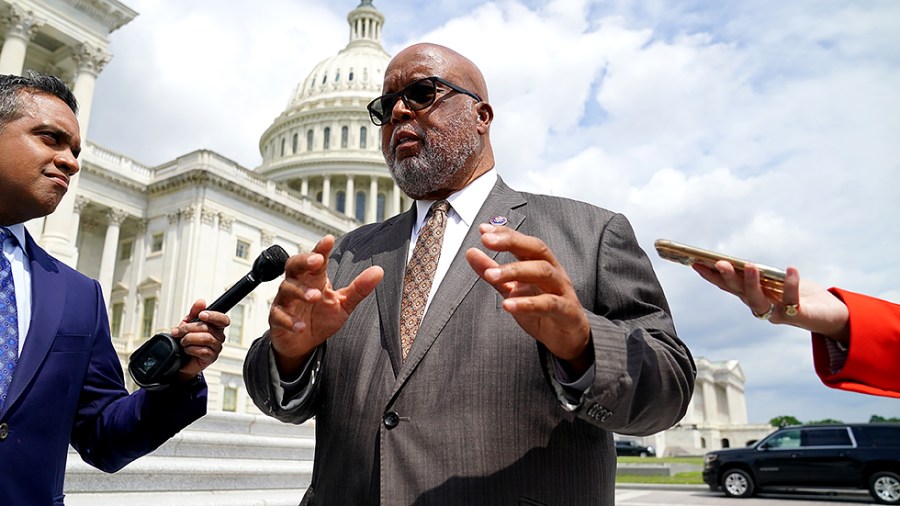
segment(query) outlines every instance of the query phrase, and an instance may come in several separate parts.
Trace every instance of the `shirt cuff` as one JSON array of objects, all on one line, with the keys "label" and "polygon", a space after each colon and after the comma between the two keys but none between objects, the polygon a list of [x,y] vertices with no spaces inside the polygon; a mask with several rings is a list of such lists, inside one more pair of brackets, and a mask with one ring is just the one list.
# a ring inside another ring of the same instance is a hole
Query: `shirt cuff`
[{"label": "shirt cuff", "polygon": [[303,366],[300,375],[296,380],[288,382],[281,379],[276,363],[273,351],[270,347],[269,352],[270,375],[273,379],[272,384],[275,400],[282,409],[289,410],[297,407],[305,403],[314,390],[321,365],[321,348],[316,348]]},{"label": "shirt cuff", "polygon": [[561,362],[554,355],[550,354],[551,379],[561,405],[567,411],[575,411],[582,405],[584,395],[588,388],[594,383],[595,375],[595,364],[592,364],[583,375],[573,380],[567,373]]}]

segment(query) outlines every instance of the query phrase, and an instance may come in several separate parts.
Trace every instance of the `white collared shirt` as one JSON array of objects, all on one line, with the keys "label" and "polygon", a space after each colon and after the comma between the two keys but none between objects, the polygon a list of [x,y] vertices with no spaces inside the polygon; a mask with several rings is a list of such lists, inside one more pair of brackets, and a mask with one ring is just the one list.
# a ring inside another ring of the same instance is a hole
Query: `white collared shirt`
[{"label": "white collared shirt", "polygon": [[[425,311],[426,311],[436,291],[462,244],[478,213],[486,200],[497,180],[497,174],[496,169],[492,168],[461,190],[446,198],[451,207],[449,213],[438,263]],[[407,259],[408,264],[428,212],[435,200],[416,200],[417,217],[412,229]]]},{"label": "white collared shirt", "polygon": [[24,224],[20,223],[6,227],[16,239],[18,244],[8,241],[3,244],[2,250],[8,261],[10,261],[15,289],[19,335],[18,343],[20,356],[30,324],[31,310],[32,305],[31,294],[31,280],[30,265],[25,251],[26,237]]}]

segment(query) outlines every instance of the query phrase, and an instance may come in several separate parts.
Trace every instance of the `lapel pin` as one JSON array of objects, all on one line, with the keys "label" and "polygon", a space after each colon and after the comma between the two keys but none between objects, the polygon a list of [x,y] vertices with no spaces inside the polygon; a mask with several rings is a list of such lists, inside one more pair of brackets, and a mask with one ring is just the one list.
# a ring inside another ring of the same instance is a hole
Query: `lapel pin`
[{"label": "lapel pin", "polygon": [[507,224],[508,222],[507,218],[503,216],[495,216],[490,220],[490,224],[497,226],[502,226]]}]

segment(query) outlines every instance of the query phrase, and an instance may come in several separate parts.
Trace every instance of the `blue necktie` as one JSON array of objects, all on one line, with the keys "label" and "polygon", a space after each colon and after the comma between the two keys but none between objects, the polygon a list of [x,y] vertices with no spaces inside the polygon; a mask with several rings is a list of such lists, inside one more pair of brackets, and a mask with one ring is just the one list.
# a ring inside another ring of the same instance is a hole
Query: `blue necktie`
[{"label": "blue necktie", "polygon": [[0,343],[0,410],[4,406],[11,382],[13,373],[18,359],[18,346],[19,342],[16,298],[12,272],[10,263],[2,251],[2,247],[8,239],[15,242],[14,236],[4,227],[0,227],[0,339],[3,339]]}]

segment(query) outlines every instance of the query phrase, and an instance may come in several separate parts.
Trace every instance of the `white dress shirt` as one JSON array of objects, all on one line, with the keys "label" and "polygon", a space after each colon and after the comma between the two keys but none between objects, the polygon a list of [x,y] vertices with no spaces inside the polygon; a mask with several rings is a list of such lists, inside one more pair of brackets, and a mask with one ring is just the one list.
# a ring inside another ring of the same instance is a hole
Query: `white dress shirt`
[{"label": "white dress shirt", "polygon": [[[447,222],[438,263],[426,306],[425,312],[442,280],[448,271],[451,263],[461,246],[478,213],[486,200],[497,180],[497,173],[495,169],[491,169],[461,190],[446,198],[451,207],[447,216]],[[410,259],[430,207],[436,201],[430,200],[416,200],[417,217],[412,229],[409,248],[407,255],[407,264]]]}]

